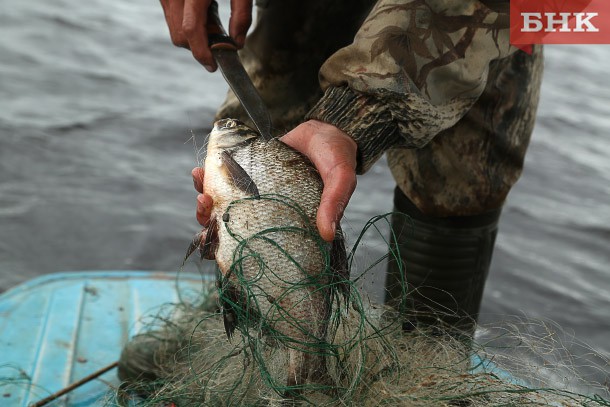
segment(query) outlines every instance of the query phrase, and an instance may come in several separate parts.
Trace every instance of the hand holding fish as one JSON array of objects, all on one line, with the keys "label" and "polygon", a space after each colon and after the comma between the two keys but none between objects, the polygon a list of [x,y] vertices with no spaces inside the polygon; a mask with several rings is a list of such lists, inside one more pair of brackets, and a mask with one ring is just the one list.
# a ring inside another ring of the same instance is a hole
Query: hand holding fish
[{"label": "hand holding fish", "polygon": [[330,124],[315,120],[310,120],[301,124],[281,138],[282,141],[300,152],[309,158],[320,173],[324,186],[316,221],[318,229],[322,238],[329,242],[334,239],[336,227],[343,215],[344,210],[356,186],[356,168],[357,146],[354,140],[343,131]]},{"label": "hand holding fish", "polygon": [[[172,43],[177,46],[190,49],[195,59],[211,72],[215,71],[217,67],[209,47],[206,26],[208,9],[213,0],[160,0],[169,30]],[[252,22],[252,0],[231,0],[231,16],[229,22],[229,34],[235,42],[238,48],[243,48],[246,34]]]},{"label": "hand holding fish", "polygon": [[[294,129],[281,138],[282,141],[307,156],[318,170],[323,181],[324,187],[316,221],[318,229],[322,238],[329,242],[334,239],[336,227],[351,196],[356,186],[356,163],[357,145],[347,134],[334,126],[320,121],[309,120]],[[213,203],[212,198],[203,191],[204,168],[197,167],[193,169],[192,174],[196,190],[200,193],[197,198],[197,209],[196,214],[198,222],[204,227],[208,224]]]}]

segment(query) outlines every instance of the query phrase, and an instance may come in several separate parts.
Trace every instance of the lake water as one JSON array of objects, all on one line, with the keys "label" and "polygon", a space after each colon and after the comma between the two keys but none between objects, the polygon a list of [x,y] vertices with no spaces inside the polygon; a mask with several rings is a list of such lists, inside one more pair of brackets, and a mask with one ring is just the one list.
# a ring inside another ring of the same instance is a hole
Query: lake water
[{"label": "lake water", "polygon": [[[0,0],[0,237],[0,292],[40,274],[69,270],[114,269],[176,270],[198,226],[194,218],[195,196],[189,173],[198,160],[193,135],[199,144],[211,126],[214,111],[224,97],[226,87],[219,73],[210,75],[183,50],[171,47],[159,3],[146,1]],[[499,327],[507,321],[550,321],[566,333],[558,346],[568,348],[564,356],[588,382],[598,381],[608,386],[610,349],[610,90],[608,79],[610,46],[549,46],[546,50],[546,71],[538,122],[527,157],[525,172],[506,203],[482,310],[482,325]],[[359,185],[346,214],[345,224],[351,243],[366,220],[377,214],[390,211],[393,183],[384,162],[380,162],[367,174],[359,178]],[[368,239],[358,263],[362,266],[383,254],[386,245],[380,237]],[[380,268],[367,275],[366,286],[378,296],[384,277]],[[495,330],[482,329],[480,338],[493,337]],[[568,374],[560,369],[556,378],[560,384]]]}]

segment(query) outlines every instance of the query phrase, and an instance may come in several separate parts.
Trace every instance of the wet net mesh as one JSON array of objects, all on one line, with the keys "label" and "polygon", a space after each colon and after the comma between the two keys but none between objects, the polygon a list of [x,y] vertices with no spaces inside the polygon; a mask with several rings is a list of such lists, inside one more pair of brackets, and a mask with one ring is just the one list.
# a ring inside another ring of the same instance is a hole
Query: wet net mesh
[{"label": "wet net mesh", "polygon": [[[327,266],[322,275],[332,274],[329,246],[318,237],[313,224],[305,227],[263,230],[247,238],[235,236],[239,241],[232,268],[238,282],[239,296],[228,295],[223,275],[218,277],[218,283],[206,283],[198,300],[183,300],[180,304],[168,306],[147,321],[147,328],[125,348],[123,358],[131,362],[140,380],[126,380],[117,393],[117,402],[121,405],[156,406],[259,406],[292,405],[337,406],[496,406],[555,405],[610,406],[603,383],[594,388],[589,381],[586,395],[574,390],[576,363],[558,340],[557,332],[550,325],[529,323],[538,328],[527,334],[527,324],[506,326],[492,341],[488,335],[484,345],[443,334],[442,329],[403,331],[403,312],[371,301],[362,292],[359,284],[374,267],[385,264],[387,257],[400,263],[400,256],[390,226],[390,213],[373,218],[366,224],[349,251],[348,258],[352,279],[347,282],[324,278],[307,281],[313,290],[326,290],[331,305],[325,337],[314,340],[290,337],[273,331],[255,305],[260,299],[252,288],[253,278],[243,278],[245,259],[256,259],[257,275],[272,272],[253,248],[252,241],[263,239],[275,245],[271,238],[279,233],[300,233],[316,240]],[[309,381],[295,388],[286,383],[290,349],[313,353],[323,361]],[[356,256],[372,233],[385,242],[386,254],[365,264]],[[219,303],[230,307],[237,321],[237,329],[228,340]],[[296,202],[276,196],[261,197],[278,201],[302,213]],[[590,367],[599,371],[607,370],[608,361],[596,354],[597,359]],[[571,377],[568,384],[549,373],[560,364],[557,374]],[[282,315],[296,325],[307,322],[295,320],[287,309]],[[348,295],[343,296],[336,288],[338,284],[349,285]],[[521,358],[513,351],[527,349],[527,358]],[[516,373],[511,378],[506,369]],[[228,209],[240,204],[234,201]]]}]

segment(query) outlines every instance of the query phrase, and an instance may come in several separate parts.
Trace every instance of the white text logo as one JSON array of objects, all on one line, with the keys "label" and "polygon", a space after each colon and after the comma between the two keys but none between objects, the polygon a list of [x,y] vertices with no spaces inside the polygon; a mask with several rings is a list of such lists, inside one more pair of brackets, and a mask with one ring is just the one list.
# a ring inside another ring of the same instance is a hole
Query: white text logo
[{"label": "white text logo", "polygon": [[[533,33],[538,32],[599,32],[599,29],[590,21],[595,17],[599,15],[598,13],[554,13],[550,12],[542,13],[524,13],[520,13],[524,21],[520,32],[529,32]],[[572,22],[569,20],[573,17],[575,17]]]}]

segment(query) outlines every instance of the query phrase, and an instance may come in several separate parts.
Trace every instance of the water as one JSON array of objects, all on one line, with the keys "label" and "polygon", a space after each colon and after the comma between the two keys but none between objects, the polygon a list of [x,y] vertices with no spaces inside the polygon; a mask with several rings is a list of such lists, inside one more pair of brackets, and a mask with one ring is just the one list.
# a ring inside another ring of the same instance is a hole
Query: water
[{"label": "water", "polygon": [[[189,173],[198,160],[191,138],[207,134],[216,107],[223,99],[226,88],[219,74],[210,75],[183,50],[171,47],[159,4],[146,1],[93,0],[85,3],[73,0],[33,1],[1,0],[0,25],[0,291],[41,274],[67,270],[108,269],[176,270],[198,225],[194,219],[195,197]],[[574,347],[569,357],[580,357],[589,351],[610,359],[610,109],[610,89],[607,78],[610,50],[607,46],[547,46],[547,66],[537,127],[528,153],[523,177],[510,195],[504,211],[491,273],[484,297],[481,323],[497,325],[511,316],[555,322],[578,342],[586,343],[590,348]],[[361,178],[344,221],[352,240],[367,218],[391,210],[392,180],[383,161]],[[362,267],[384,252],[385,244],[380,237],[368,239],[358,265]],[[608,363],[596,368],[578,367],[579,373],[597,381],[608,380]],[[384,277],[380,269],[367,276],[367,285],[377,296]]]}]

